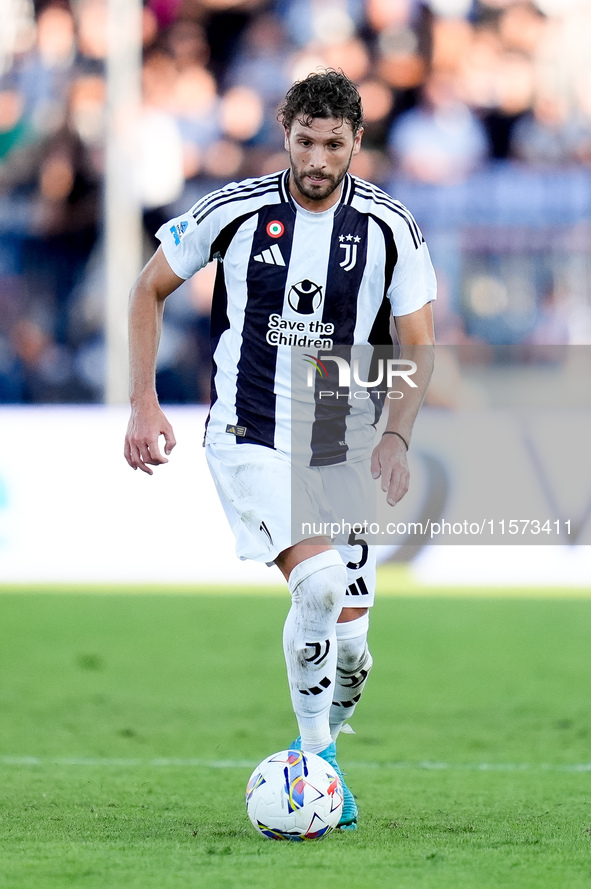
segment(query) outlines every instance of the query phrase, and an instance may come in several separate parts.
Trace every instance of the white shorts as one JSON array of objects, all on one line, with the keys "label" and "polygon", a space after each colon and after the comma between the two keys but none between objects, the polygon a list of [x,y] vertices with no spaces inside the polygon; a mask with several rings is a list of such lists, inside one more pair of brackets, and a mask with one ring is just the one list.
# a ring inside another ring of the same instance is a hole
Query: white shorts
[{"label": "white shorts", "polygon": [[[337,464],[329,467],[298,469],[283,452],[250,443],[238,444],[233,442],[206,445],[206,458],[223,508],[235,536],[237,557],[272,564],[281,552],[298,542],[312,537],[327,536],[332,539],[348,570],[347,605],[361,607],[372,605],[375,593],[375,547],[366,545],[362,534],[351,533],[348,526],[362,520],[359,505],[367,495],[369,467],[367,462]],[[354,503],[354,513],[347,524],[342,522]],[[337,530],[337,526],[342,527],[342,533],[330,533]]]}]

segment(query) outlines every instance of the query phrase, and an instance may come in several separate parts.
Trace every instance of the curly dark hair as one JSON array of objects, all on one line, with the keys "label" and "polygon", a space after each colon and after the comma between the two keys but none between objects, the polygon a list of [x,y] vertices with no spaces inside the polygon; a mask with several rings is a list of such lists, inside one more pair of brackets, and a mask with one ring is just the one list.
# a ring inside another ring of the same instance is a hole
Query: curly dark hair
[{"label": "curly dark hair", "polygon": [[284,103],[278,112],[278,119],[288,131],[296,118],[306,126],[310,126],[313,118],[335,118],[349,121],[355,136],[363,124],[363,112],[359,93],[355,85],[343,72],[327,68],[327,70],[310,74],[304,80],[294,83],[287,93]]}]

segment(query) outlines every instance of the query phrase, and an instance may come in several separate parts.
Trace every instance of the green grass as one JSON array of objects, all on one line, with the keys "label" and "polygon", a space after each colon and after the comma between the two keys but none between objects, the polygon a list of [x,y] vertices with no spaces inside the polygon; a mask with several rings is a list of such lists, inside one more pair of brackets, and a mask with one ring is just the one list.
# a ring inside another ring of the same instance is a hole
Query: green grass
[{"label": "green grass", "polygon": [[244,816],[244,784],[257,761],[285,745],[297,731],[289,703],[280,641],[288,596],[92,595],[63,594],[0,594],[0,886],[4,889],[128,889],[228,889],[315,885],[328,889],[498,889],[577,889],[591,885],[591,773],[575,767],[591,763],[591,657],[591,600],[554,598],[384,598],[375,609],[370,634],[375,667],[354,724],[359,734],[339,739],[339,758],[360,805],[361,826],[357,834],[333,835],[318,844],[271,843],[257,836]]}]

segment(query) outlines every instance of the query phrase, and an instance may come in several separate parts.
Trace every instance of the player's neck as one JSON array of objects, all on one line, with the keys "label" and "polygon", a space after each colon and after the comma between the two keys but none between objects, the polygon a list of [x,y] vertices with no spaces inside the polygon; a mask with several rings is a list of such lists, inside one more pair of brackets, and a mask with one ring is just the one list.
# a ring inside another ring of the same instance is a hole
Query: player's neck
[{"label": "player's neck", "polygon": [[299,190],[294,180],[293,174],[289,176],[289,190],[291,195],[297,204],[303,209],[313,213],[321,213],[334,207],[340,200],[343,186],[343,182],[328,196],[322,200],[314,200],[308,197]]}]

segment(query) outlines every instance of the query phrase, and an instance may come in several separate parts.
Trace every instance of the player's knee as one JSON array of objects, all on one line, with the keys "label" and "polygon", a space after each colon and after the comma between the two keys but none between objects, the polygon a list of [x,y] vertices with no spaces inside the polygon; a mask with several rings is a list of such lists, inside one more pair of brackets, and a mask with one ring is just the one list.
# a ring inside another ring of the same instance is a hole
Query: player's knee
[{"label": "player's knee", "polygon": [[338,651],[337,672],[343,676],[351,676],[364,673],[362,679],[365,679],[369,673],[373,665],[373,659],[366,644],[361,650],[356,646],[339,643]]},{"label": "player's knee", "polygon": [[301,562],[292,569],[288,583],[293,603],[309,608],[315,612],[323,612],[334,617],[335,622],[340,612],[344,601],[347,581],[347,571],[338,553],[334,550],[326,550],[311,557]]},{"label": "player's knee", "polygon": [[344,623],[337,624],[338,657],[337,664],[338,671],[344,675],[350,675],[363,672],[367,675],[373,663],[367,644],[367,636],[369,625],[369,613],[367,612],[358,618]]}]

